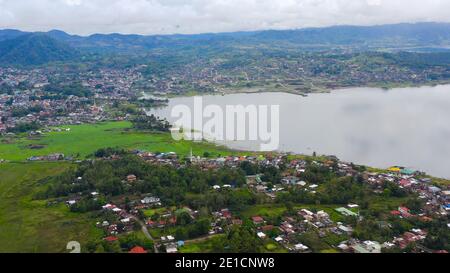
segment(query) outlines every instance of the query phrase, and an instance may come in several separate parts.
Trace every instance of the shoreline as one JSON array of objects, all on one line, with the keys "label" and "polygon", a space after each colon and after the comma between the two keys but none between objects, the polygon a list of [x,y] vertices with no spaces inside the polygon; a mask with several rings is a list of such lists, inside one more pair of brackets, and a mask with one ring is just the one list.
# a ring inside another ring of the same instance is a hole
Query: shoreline
[{"label": "shoreline", "polygon": [[[327,94],[331,93],[335,91],[351,89],[358,88],[378,88],[384,90],[388,90],[408,88],[435,87],[445,85],[450,85],[450,80],[446,81],[440,81],[417,84],[401,83],[375,84],[359,85],[342,86],[331,89],[327,88],[319,88],[306,92],[297,92],[294,90],[290,90],[287,88],[282,88],[288,90],[276,90],[277,88],[280,89],[280,87],[272,87],[260,86],[249,88],[223,89],[217,92],[204,92],[190,91],[183,94],[170,94],[165,97],[161,97],[161,99],[186,98],[198,96],[222,96],[238,94],[247,94],[270,93],[284,93],[302,96],[303,97],[307,97],[311,94]],[[152,96],[152,94],[144,91],[142,93]]]},{"label": "shoreline", "polygon": [[[217,152],[222,151],[229,154],[222,154],[222,157],[227,156],[238,156],[245,155],[249,156],[270,155],[285,155],[289,157],[295,158],[323,160],[328,157],[332,157],[332,155],[319,154],[315,156],[302,153],[291,152],[278,150],[270,152],[261,152],[237,148],[233,148],[225,144],[213,142],[205,140],[197,142],[183,140],[183,142],[189,143],[190,146],[202,146],[207,151],[211,151],[216,150]],[[388,172],[389,167],[377,167],[366,164],[359,163],[351,160],[348,160],[337,157],[340,161],[366,167],[369,170],[373,170],[377,172]],[[441,181],[446,184],[450,184],[450,178],[436,176],[430,173],[420,170],[416,170],[425,174],[425,176]],[[31,164],[36,162],[24,160],[9,160],[7,159],[0,162],[0,166],[7,164]],[[87,157],[85,158],[75,158],[72,160],[50,161],[39,161],[37,162],[52,163],[66,163],[75,164],[79,161],[90,159]],[[137,133],[145,135],[159,135],[163,136],[171,133],[160,133],[140,131],[129,131],[132,133]],[[94,126],[105,125],[119,122],[117,121],[111,121],[109,122],[103,122],[92,124]],[[71,127],[84,126],[82,125],[68,125]],[[394,163],[390,166],[400,166]],[[404,166],[401,166],[403,168],[408,168]]]},{"label": "shoreline", "polygon": [[[449,84],[441,82],[427,85],[422,85],[415,87],[402,86],[386,89],[379,87],[367,87],[369,86],[361,87],[356,87],[344,88],[329,90],[326,94],[335,93],[342,91],[352,90],[356,89],[361,88],[373,89],[378,91],[391,90],[398,90],[412,88],[435,88],[445,86],[449,86]],[[274,94],[278,93],[293,94],[289,92],[279,91],[255,91],[253,88],[251,92],[239,92],[224,94],[227,95],[252,94],[265,93],[270,93]],[[240,152],[249,152],[248,147],[236,147],[234,142],[225,143],[221,142],[216,143],[220,145]],[[382,169],[389,168],[389,161],[385,164],[381,165],[373,165],[377,168]],[[423,169],[419,166],[405,164],[404,163],[405,167],[415,166],[412,168]],[[221,95],[216,93],[214,94],[204,94],[200,96],[219,96]],[[273,152],[282,153],[288,153],[293,151],[287,151],[279,150]],[[435,176],[444,179],[450,179],[450,177],[446,177],[444,174],[439,176]],[[173,98],[173,99],[180,98],[190,98],[193,96],[182,96]],[[366,166],[373,166],[369,163],[364,163],[360,162]],[[297,151],[300,155],[304,155],[304,151]],[[403,165],[399,162],[395,163],[395,161],[392,165],[398,164]],[[429,170],[425,172],[434,175]],[[324,94],[326,93],[320,93],[310,93],[313,94]],[[351,162],[352,160],[343,159],[346,161]],[[352,161],[356,163],[359,161]],[[298,95],[297,93],[292,95]]]}]

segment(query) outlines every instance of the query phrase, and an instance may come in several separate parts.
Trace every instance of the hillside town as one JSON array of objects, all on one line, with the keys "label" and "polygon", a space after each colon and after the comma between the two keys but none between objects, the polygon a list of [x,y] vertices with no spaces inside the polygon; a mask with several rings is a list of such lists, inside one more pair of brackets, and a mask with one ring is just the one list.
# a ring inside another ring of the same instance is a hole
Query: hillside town
[{"label": "hillside town", "polygon": [[[90,150],[87,157],[51,149],[41,153],[49,144],[33,142],[25,147],[30,150],[25,158],[28,164],[44,163],[75,164],[77,173],[69,172],[64,176],[47,176],[41,182],[52,181],[44,192],[38,192],[34,198],[48,203],[48,207],[64,204],[72,213],[89,214],[95,221],[95,227],[103,236],[89,244],[88,252],[120,252],[141,253],[216,252],[317,253],[380,253],[384,252],[447,253],[448,249],[450,190],[448,183],[442,183],[422,172],[402,167],[379,170],[344,162],[333,156],[311,157],[288,154],[266,154],[226,156],[211,156],[207,153],[198,156],[178,154],[139,150],[100,155]],[[125,64],[116,59],[106,60],[103,66],[89,60],[82,65],[76,63],[31,67],[0,66],[0,132],[4,145],[19,144],[22,136],[38,141],[51,132],[71,133],[67,125],[98,124],[107,121],[131,121],[134,130],[141,132],[168,133],[169,123],[156,117],[142,117],[144,109],[167,104],[169,97],[175,96],[245,92],[286,92],[306,96],[310,93],[357,86],[373,86],[387,88],[397,86],[448,83],[449,77],[448,66],[412,53],[359,52],[349,49],[337,49],[320,52],[265,50],[258,48],[236,50],[231,48],[227,53],[200,54],[194,58],[185,54],[171,66],[156,51],[144,56],[132,56]],[[134,163],[141,167],[125,173]],[[0,163],[11,163],[0,156]],[[235,242],[251,242],[245,246]]]},{"label": "hillside town", "polygon": [[[193,60],[181,59],[180,64],[155,71],[154,65],[138,64],[125,68],[109,68],[105,67],[88,69],[48,67],[36,68],[24,68],[0,67],[0,132],[4,132],[22,125],[29,124],[45,126],[54,126],[71,124],[90,123],[107,120],[126,119],[126,113],[114,113],[114,109],[123,103],[133,102],[142,97],[142,93],[152,100],[165,101],[168,96],[184,95],[192,93],[201,94],[215,93],[221,94],[239,92],[268,92],[279,91],[305,95],[312,92],[325,92],[332,89],[361,86],[376,86],[383,87],[409,85],[417,85],[432,82],[439,83],[448,81],[448,67],[437,65],[417,66],[413,63],[401,65],[394,62],[394,57],[377,53],[342,53],[342,58],[335,58],[335,52],[327,52],[323,54],[296,52],[289,54],[276,54],[274,58],[270,53],[266,58],[252,58],[252,51],[244,54],[234,53],[226,56],[204,57]],[[149,61],[156,56],[149,55]]]},{"label": "hillside town", "polygon": [[[436,66],[418,67],[413,63],[400,66],[387,56],[380,53],[361,54],[363,53],[327,52],[320,54],[300,52],[283,53],[279,52],[260,52],[249,51],[242,53],[231,53],[221,58],[199,58],[180,66],[172,67],[162,73],[151,73],[153,69],[145,66],[141,70],[148,81],[145,85],[147,89],[158,94],[169,94],[182,95],[192,91],[197,93],[240,92],[252,92],[280,90],[286,92],[305,95],[312,92],[325,92],[332,89],[360,86],[392,86],[405,84],[414,85],[431,81],[445,81],[448,77],[448,69],[443,66]],[[342,58],[335,58],[336,54]]]},{"label": "hillside town", "polygon": [[[442,249],[429,249],[423,243],[428,237],[428,230],[419,226],[410,226],[410,230],[402,230],[399,234],[384,241],[365,240],[359,237],[356,231],[365,220],[365,214],[361,212],[367,209],[367,204],[351,203],[333,206],[304,204],[299,207],[293,206],[274,218],[270,210],[278,211],[277,200],[283,193],[292,190],[300,190],[313,196],[319,192],[324,185],[311,183],[305,175],[312,165],[332,170],[338,177],[349,177],[361,180],[374,195],[384,195],[386,182],[391,183],[400,190],[417,197],[421,200],[419,207],[410,209],[404,203],[394,207],[383,216],[378,216],[380,228],[392,229],[393,221],[413,220],[418,223],[428,223],[437,219],[445,220],[449,229],[448,214],[450,210],[450,188],[446,187],[437,187],[431,178],[418,171],[399,167],[393,167],[383,172],[363,170],[358,166],[330,157],[320,160],[293,159],[291,155],[279,154],[252,156],[234,156],[215,158],[206,158],[191,156],[185,161],[174,153],[159,154],[143,151],[132,152],[150,165],[163,165],[181,169],[194,165],[205,171],[226,168],[239,169],[245,164],[253,164],[264,168],[271,167],[284,170],[279,180],[274,182],[265,182],[264,174],[246,175],[246,183],[241,187],[259,195],[266,195],[264,203],[269,213],[257,214],[247,214],[225,207],[209,212],[207,233],[186,240],[181,234],[173,233],[184,220],[195,224],[202,212],[187,206],[168,206],[160,197],[150,194],[135,196],[123,196],[113,202],[103,204],[101,210],[117,215],[114,220],[100,219],[97,223],[97,227],[103,230],[105,235],[104,240],[109,243],[118,241],[120,236],[142,228],[154,244],[154,249],[145,249],[141,246],[136,246],[129,252],[139,251],[177,253],[192,242],[205,241],[225,233],[234,227],[249,222],[255,238],[263,244],[289,252],[306,253],[317,251],[318,242],[325,241],[332,251],[347,253],[379,253],[394,250],[412,252],[447,252]],[[209,192],[227,192],[240,190],[233,184],[217,184],[210,187]],[[83,198],[84,193],[74,193],[65,201],[69,207],[74,206]],[[133,173],[123,177],[122,183],[134,185],[141,179]],[[87,198],[104,199],[101,192],[89,192]],[[99,160],[114,161],[121,159],[118,155]],[[78,176],[76,184],[84,178]],[[304,240],[311,237],[315,239]]]},{"label": "hillside town", "polygon": [[[30,131],[37,131],[37,128],[93,123],[110,120],[123,120],[127,118],[127,113],[115,113],[114,108],[125,102],[136,99],[137,94],[132,85],[142,77],[137,68],[125,70],[101,69],[95,72],[91,71],[83,73],[58,73],[49,68],[30,69],[6,68],[0,68],[0,122],[0,133]],[[55,81],[65,81],[53,86]]]}]

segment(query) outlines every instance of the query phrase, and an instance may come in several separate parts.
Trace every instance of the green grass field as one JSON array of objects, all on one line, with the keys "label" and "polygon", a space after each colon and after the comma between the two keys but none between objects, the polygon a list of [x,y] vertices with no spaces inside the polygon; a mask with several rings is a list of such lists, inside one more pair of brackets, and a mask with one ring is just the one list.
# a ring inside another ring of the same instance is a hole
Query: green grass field
[{"label": "green grass field", "polygon": [[184,246],[179,249],[180,253],[209,253],[213,252],[213,245],[215,240],[219,240],[224,238],[226,236],[222,234],[218,235],[215,235],[207,239],[191,242],[186,242],[185,246]]},{"label": "green grass field", "polygon": [[0,165],[0,252],[65,252],[67,243],[71,241],[79,241],[82,245],[91,239],[100,237],[102,232],[95,227],[95,220],[89,218],[89,214],[72,214],[64,204],[48,207],[46,201],[32,201],[32,196],[39,187],[36,182],[42,178],[60,173],[72,166],[68,163],[6,163]]},{"label": "green grass field", "polygon": [[[49,133],[37,139],[30,139],[26,136],[14,138],[12,143],[0,138],[0,159],[10,160],[12,163],[0,163],[0,252],[65,252],[67,242],[74,240],[83,244],[92,239],[99,239],[101,231],[95,228],[96,219],[90,219],[89,214],[72,214],[64,204],[48,207],[46,201],[36,201],[31,198],[40,187],[37,183],[40,179],[58,174],[73,166],[71,163],[65,162],[48,163],[44,162],[24,162],[28,157],[60,153],[82,159],[87,157],[100,148],[113,147],[118,147],[126,149],[139,149],[155,152],[175,152],[181,156],[189,155],[191,148],[196,156],[208,152],[213,156],[232,154],[226,148],[207,143],[194,143],[186,141],[175,142],[168,134],[138,132],[131,130],[131,122],[110,122],[92,125],[65,126],[71,131],[55,132]],[[29,149],[30,145],[40,145],[42,149]]]},{"label": "green grass field", "polygon": [[373,197],[368,200],[369,202],[369,206],[371,209],[375,209],[381,211],[386,212],[386,213],[392,210],[396,209],[400,206],[405,205],[405,202],[409,199],[407,198],[402,198],[388,197],[376,196],[378,197]]},{"label": "green grass field", "polygon": [[[266,204],[260,205],[253,206],[247,209],[242,212],[242,216],[249,218],[253,216],[271,217],[275,217],[282,216],[287,210],[286,206],[281,204]],[[331,219],[336,222],[341,221],[345,218],[336,211],[335,212],[335,208],[342,207],[338,205],[309,205],[297,204],[293,206],[297,210],[303,209],[314,210],[323,210],[329,214]]]},{"label": "green grass field", "polygon": [[272,242],[266,243],[263,250],[264,253],[288,253],[288,250],[285,248],[281,246],[277,243],[273,241]]},{"label": "green grass field", "polygon": [[168,210],[165,208],[158,208],[154,209],[148,209],[143,211],[145,216],[147,217],[151,217],[155,215],[156,214],[162,214],[166,212]]},{"label": "green grass field", "polygon": [[166,236],[170,235],[174,236],[175,233],[177,229],[177,227],[170,226],[172,227],[159,228],[155,228],[149,229],[149,232],[153,238],[159,240],[162,236]]},{"label": "green grass field", "polygon": [[[190,154],[191,147],[195,156],[203,156],[204,152],[209,152],[211,156],[226,155],[233,153],[227,148],[208,143],[197,143],[186,141],[174,141],[169,133],[154,133],[138,132],[131,130],[131,123],[127,122],[109,122],[107,123],[67,126],[63,127],[72,129],[68,132],[67,131],[59,132],[51,132],[37,139],[30,139],[26,137],[14,138],[12,144],[0,138],[0,159],[15,161],[23,161],[32,156],[41,156],[53,153],[62,153],[68,156],[73,156],[77,158],[84,158],[101,148],[114,147],[118,147],[126,149],[139,149],[154,152],[175,152],[182,156],[186,156]],[[41,149],[31,149],[29,145],[38,145],[42,147]]]}]

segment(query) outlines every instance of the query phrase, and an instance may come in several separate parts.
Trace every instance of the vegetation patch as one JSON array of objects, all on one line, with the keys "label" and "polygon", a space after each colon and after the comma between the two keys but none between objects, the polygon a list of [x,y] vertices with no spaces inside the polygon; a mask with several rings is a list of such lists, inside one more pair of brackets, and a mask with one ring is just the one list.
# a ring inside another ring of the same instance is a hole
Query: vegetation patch
[{"label": "vegetation patch", "polygon": [[49,176],[57,175],[71,168],[73,164],[65,163],[29,163],[25,164],[15,163],[0,164],[0,252],[66,252],[66,246],[69,241],[79,241],[83,245],[91,239],[101,236],[90,214],[79,214],[71,213],[68,207],[63,204],[49,207],[47,201],[35,201],[32,196],[40,187],[38,181]]},{"label": "vegetation patch", "polygon": [[2,159],[14,161],[23,161],[32,156],[43,156],[54,153],[60,153],[80,159],[88,157],[101,148],[114,147],[118,147],[130,150],[136,149],[145,150],[153,152],[175,152],[180,155],[188,157],[192,148],[194,155],[202,156],[207,151],[211,156],[226,155],[232,154],[229,149],[208,143],[195,143],[187,141],[174,141],[169,133],[157,133],[139,132],[132,130],[132,124],[129,122],[108,122],[106,123],[66,126],[71,131],[51,132],[42,137],[40,145],[42,149],[23,149],[37,144],[25,137],[19,138],[14,143],[4,142],[5,138],[0,145],[0,152]]}]

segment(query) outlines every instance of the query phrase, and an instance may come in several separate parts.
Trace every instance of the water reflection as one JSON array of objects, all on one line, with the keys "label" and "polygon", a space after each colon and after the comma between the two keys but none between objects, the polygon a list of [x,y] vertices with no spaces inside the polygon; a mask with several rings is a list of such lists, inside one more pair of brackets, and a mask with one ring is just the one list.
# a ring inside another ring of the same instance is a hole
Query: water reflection
[{"label": "water reflection", "polygon": [[[357,88],[334,91],[330,94],[312,94],[308,98],[285,93],[238,94],[223,96],[204,96],[204,105],[215,104],[222,106],[240,104],[244,105],[257,104],[280,104],[280,120],[281,143],[280,150],[308,154],[314,151],[320,154],[335,155],[343,159],[372,166],[384,168],[395,164],[426,171],[433,175],[450,178],[450,85],[445,86],[395,89],[389,91],[371,88]],[[180,103],[192,106],[193,98],[176,98],[171,100],[168,107],[153,112],[170,120],[170,108]],[[255,149],[259,143],[245,142],[227,142],[228,147],[243,149]]]}]

